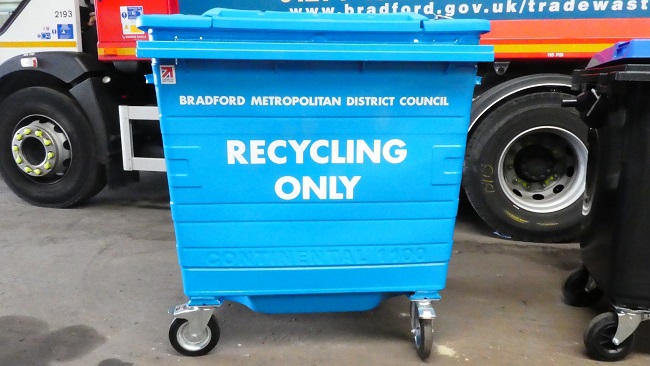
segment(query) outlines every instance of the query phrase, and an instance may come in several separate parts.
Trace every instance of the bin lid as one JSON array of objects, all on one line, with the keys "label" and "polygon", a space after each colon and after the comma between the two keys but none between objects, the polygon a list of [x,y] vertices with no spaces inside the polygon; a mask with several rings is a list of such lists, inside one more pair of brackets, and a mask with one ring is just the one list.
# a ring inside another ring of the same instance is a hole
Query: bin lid
[{"label": "bin lid", "polygon": [[593,56],[588,64],[587,68],[592,68],[624,63],[640,63],[639,61],[646,61],[642,63],[650,63],[650,39],[635,39],[624,42],[619,42]]},{"label": "bin lid", "polygon": [[490,25],[488,20],[472,20],[432,19],[413,13],[371,14],[322,14],[240,10],[216,8],[208,11],[202,15],[145,15],[138,18],[138,28],[149,32],[151,41],[138,41],[137,56],[154,58],[241,59],[275,60],[392,61],[461,61],[474,62],[493,61],[493,46],[478,45],[479,36],[489,31]]},{"label": "bin lid", "polygon": [[357,31],[372,32],[382,32],[419,31],[421,22],[428,18],[417,14],[405,13],[388,14],[379,18],[362,14],[339,14],[335,13],[329,14],[296,13],[272,11],[256,11],[238,10],[217,8],[205,12],[204,16],[212,18],[212,27],[226,29],[271,30],[298,31],[306,31],[353,32]]}]

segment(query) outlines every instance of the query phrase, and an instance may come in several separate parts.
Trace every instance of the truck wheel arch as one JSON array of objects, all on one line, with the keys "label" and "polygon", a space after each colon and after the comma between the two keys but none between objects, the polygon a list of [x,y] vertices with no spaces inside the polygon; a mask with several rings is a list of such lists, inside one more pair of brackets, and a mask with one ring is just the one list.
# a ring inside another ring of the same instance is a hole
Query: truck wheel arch
[{"label": "truck wheel arch", "polygon": [[[97,158],[99,163],[108,165],[110,151],[112,150],[109,146],[109,136],[119,134],[118,120],[107,115],[112,110],[117,111],[117,104],[105,93],[97,93],[97,82],[92,80],[102,78],[107,75],[107,70],[100,62],[89,55],[81,53],[59,52],[42,52],[14,57],[0,65],[0,103],[11,94],[26,88],[38,86],[50,88],[71,95],[79,104],[90,121],[98,150]],[[20,64],[23,57],[35,57],[38,63],[36,68],[25,68]]]},{"label": "truck wheel arch", "polygon": [[474,129],[481,120],[493,109],[517,96],[524,94],[529,94],[535,91],[547,91],[558,90],[569,93],[572,85],[571,76],[562,74],[537,74],[535,75],[523,76],[506,81],[492,87],[475,98],[472,105],[470,116],[470,132]]}]

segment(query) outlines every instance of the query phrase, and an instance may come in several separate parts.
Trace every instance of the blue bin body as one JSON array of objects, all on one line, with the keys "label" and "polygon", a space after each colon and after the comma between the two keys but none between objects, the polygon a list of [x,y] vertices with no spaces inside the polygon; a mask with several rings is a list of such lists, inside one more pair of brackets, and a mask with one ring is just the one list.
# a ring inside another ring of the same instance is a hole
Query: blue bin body
[{"label": "blue bin body", "polygon": [[444,287],[450,258],[472,95],[476,79],[476,62],[493,60],[493,47],[478,45],[479,36],[490,28],[487,21],[430,20],[413,14],[367,15],[319,15],[225,10],[216,9],[199,16],[143,16],[139,26],[150,33],[150,41],[138,43],[138,56],[152,58],[177,244],[184,289],[192,305],[217,305],[226,300],[242,303],[256,311],[271,313],[368,310],[387,297],[406,293],[416,299],[436,299]]}]

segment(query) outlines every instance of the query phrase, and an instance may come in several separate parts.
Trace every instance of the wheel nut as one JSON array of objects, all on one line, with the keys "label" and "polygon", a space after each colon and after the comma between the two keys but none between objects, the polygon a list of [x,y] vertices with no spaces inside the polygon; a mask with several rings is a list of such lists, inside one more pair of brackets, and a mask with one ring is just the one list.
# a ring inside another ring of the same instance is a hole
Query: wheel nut
[{"label": "wheel nut", "polygon": [[48,152],[47,155],[48,159],[53,159],[55,155],[54,152]]},{"label": "wheel nut", "polygon": [[21,141],[23,137],[22,134],[18,133],[15,135],[15,139],[19,141]]},{"label": "wheel nut", "polygon": [[12,151],[17,152],[19,151],[19,147],[16,145],[15,144],[12,148]]},{"label": "wheel nut", "polygon": [[22,132],[26,135],[30,135],[32,131],[32,130],[28,128],[26,129]]},{"label": "wheel nut", "polygon": [[42,137],[43,133],[41,130],[37,130],[36,132],[35,130],[35,135],[38,137]]},{"label": "wheel nut", "polygon": [[24,170],[26,173],[31,173],[32,171],[33,170],[29,167],[25,167]]},{"label": "wheel nut", "polygon": [[18,156],[15,160],[17,164],[21,164],[23,162],[21,158],[19,157]]},{"label": "wheel nut", "polygon": [[40,175],[42,174],[42,171],[39,169],[35,169],[33,172],[35,173],[33,174]]},{"label": "wheel nut", "polygon": [[48,162],[44,164],[44,168],[48,170],[51,169],[52,165]]},{"label": "wheel nut", "polygon": [[52,143],[52,141],[48,139],[44,139],[43,143],[44,143],[45,146],[50,146]]}]

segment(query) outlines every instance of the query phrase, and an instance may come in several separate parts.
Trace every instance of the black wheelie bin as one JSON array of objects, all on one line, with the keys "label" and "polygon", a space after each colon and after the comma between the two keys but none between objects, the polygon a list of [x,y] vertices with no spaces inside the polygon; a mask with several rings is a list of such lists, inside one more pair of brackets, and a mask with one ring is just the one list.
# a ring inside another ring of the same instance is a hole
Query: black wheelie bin
[{"label": "black wheelie bin", "polygon": [[583,206],[583,229],[580,244],[582,268],[570,275],[564,283],[563,290],[565,301],[572,306],[590,306],[604,295],[611,304],[612,310],[597,316],[590,322],[584,333],[584,341],[589,357],[604,361],[615,361],[623,359],[631,352],[634,342],[634,333],[641,322],[650,318],[650,40],[633,40],[619,43],[596,55],[585,70],[576,70],[573,75],[573,87],[581,92],[577,99],[565,104],[574,105],[589,128],[586,191]]}]

